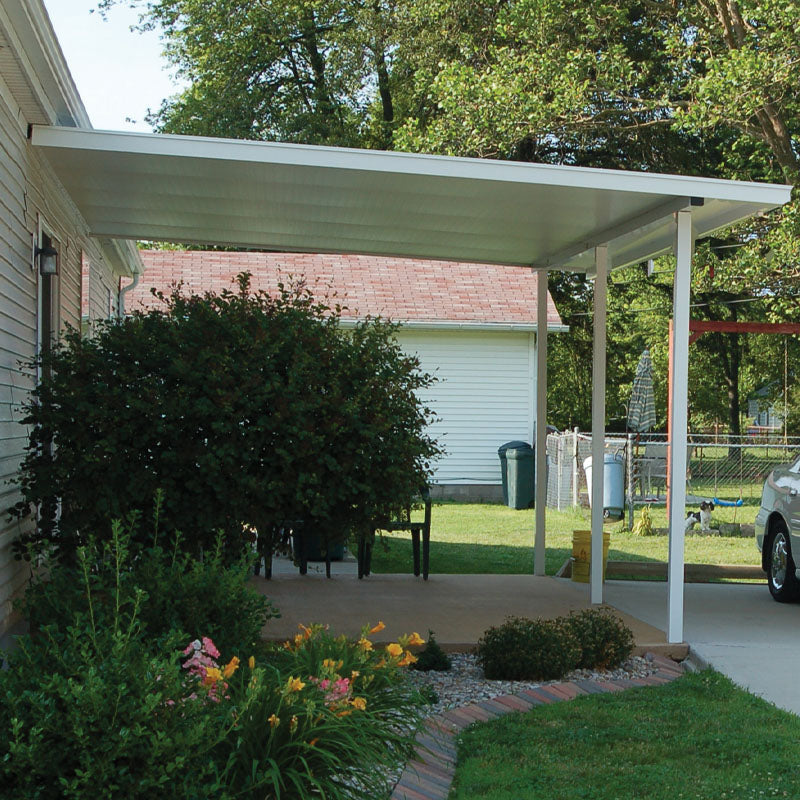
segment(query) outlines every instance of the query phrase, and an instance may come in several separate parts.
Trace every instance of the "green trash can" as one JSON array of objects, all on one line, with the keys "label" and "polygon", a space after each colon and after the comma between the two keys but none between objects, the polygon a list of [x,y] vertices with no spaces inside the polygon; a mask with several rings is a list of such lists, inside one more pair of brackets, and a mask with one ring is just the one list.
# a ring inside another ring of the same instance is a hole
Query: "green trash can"
[{"label": "green trash can", "polygon": [[526,442],[518,441],[512,441],[501,446],[498,451],[501,463],[501,472],[504,502],[508,507],[519,510],[533,507],[535,495],[535,449]]}]

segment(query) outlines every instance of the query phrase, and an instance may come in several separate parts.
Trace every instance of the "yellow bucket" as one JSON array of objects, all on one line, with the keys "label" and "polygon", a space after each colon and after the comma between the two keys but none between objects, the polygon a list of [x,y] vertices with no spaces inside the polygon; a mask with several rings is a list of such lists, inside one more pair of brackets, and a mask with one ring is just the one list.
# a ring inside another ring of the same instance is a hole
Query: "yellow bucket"
[{"label": "yellow bucket", "polygon": [[[591,530],[573,530],[573,558],[571,576],[573,581],[577,582],[588,583],[589,579],[591,559]],[[604,531],[603,536],[603,580],[605,580],[606,569],[610,539],[610,534]]]}]

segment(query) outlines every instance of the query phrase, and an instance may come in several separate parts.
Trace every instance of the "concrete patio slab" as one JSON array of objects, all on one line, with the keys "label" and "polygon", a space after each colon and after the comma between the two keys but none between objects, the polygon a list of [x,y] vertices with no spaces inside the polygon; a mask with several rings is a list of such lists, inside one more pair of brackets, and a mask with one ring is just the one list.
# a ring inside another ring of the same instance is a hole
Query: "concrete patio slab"
[{"label": "concrete patio slab", "polygon": [[[686,584],[685,589],[685,618],[684,637],[693,652],[704,662],[725,674],[742,687],[784,709],[800,714],[800,684],[795,677],[800,663],[800,640],[796,633],[800,617],[800,606],[793,604],[779,604],[773,601],[765,584]],[[625,611],[658,628],[666,627],[667,588],[666,583],[609,581],[606,585],[605,599],[616,608]]]},{"label": "concrete patio slab", "polygon": [[[334,631],[353,636],[358,634],[362,625],[382,620],[387,626],[380,639],[389,642],[401,634],[417,630],[424,638],[430,628],[443,648],[453,651],[471,651],[486,628],[502,623],[508,615],[552,618],[589,607],[587,587],[567,580],[525,575],[431,575],[428,581],[406,575],[373,575],[360,581],[355,576],[334,574],[330,580],[319,574],[300,576],[296,573],[275,575],[270,581],[255,577],[252,584],[275,603],[283,616],[268,623],[264,630],[265,638],[281,641],[296,635],[299,623],[319,622],[329,624]],[[688,648],[682,645],[667,645],[664,632],[624,611],[621,616],[634,632],[638,653],[650,651],[677,658],[685,657]]]}]

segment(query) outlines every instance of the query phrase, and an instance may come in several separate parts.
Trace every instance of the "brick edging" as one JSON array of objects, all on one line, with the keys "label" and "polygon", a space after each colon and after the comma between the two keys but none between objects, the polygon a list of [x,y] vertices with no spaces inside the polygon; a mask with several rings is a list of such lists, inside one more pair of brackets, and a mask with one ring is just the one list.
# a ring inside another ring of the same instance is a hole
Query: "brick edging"
[{"label": "brick edging", "polygon": [[427,719],[422,730],[417,735],[417,756],[407,764],[392,792],[390,800],[446,800],[454,777],[456,765],[456,737],[460,731],[476,721],[487,721],[515,711],[525,712],[537,706],[572,699],[581,695],[614,692],[641,686],[654,686],[667,683],[684,674],[683,666],[661,655],[651,655],[650,661],[659,667],[653,675],[639,679],[580,680],[551,684],[458,707]]}]

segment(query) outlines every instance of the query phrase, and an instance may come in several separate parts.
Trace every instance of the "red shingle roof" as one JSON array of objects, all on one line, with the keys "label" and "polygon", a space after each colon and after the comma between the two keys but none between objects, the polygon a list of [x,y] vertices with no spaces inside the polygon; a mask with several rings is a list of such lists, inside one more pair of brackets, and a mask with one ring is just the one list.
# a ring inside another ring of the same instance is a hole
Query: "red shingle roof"
[{"label": "red shingle roof", "polygon": [[[353,255],[301,254],[207,251],[145,251],[140,252],[146,269],[139,285],[126,298],[126,309],[132,311],[160,305],[160,301],[151,294],[151,286],[168,293],[173,285],[181,282],[186,293],[219,292],[224,289],[235,289],[234,276],[245,271],[252,273],[252,288],[274,291],[279,281],[288,282],[289,277],[304,278],[316,298],[328,297],[347,307],[342,316],[351,318],[379,315],[400,322],[455,322],[535,325],[536,309],[536,277],[532,270],[519,267]],[[548,327],[561,324],[554,302],[548,296]]]}]

